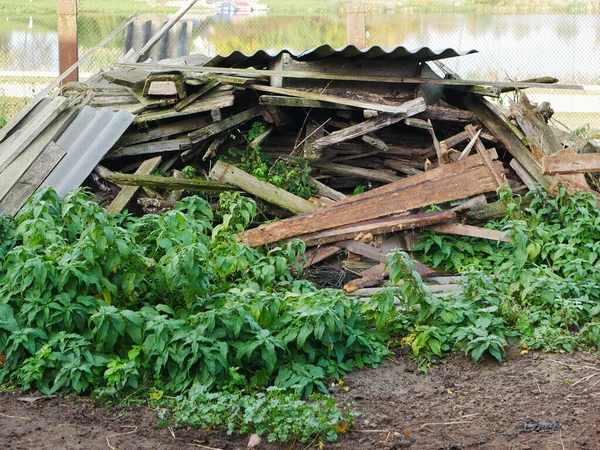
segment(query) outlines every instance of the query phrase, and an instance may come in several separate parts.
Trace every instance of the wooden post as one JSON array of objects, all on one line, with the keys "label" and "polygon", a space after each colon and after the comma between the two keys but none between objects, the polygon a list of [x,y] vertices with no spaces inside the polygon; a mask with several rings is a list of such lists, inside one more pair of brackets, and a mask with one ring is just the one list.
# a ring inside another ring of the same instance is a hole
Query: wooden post
[{"label": "wooden post", "polygon": [[[59,73],[63,73],[78,61],[77,16],[77,0],[57,0],[58,24],[59,52]],[[78,69],[76,69],[60,83],[63,85],[72,81],[77,82],[79,79]]]},{"label": "wooden post", "polygon": [[346,3],[347,36],[347,41],[348,45],[354,45],[360,49],[366,48],[366,31],[365,10],[365,6],[364,2]]}]

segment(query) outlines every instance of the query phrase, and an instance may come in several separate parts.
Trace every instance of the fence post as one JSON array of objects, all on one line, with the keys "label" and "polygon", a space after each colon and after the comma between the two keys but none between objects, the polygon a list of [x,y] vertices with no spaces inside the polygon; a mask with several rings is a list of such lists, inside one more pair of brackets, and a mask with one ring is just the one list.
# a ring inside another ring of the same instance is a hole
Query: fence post
[{"label": "fence post", "polygon": [[346,3],[347,39],[347,45],[354,45],[359,48],[362,49],[366,47],[366,31],[365,10],[365,6],[364,2],[356,2],[352,3]]},{"label": "fence post", "polygon": [[[59,73],[61,74],[78,61],[77,16],[77,0],[57,0],[58,24],[59,52]],[[61,82],[63,86],[66,82],[78,81],[79,77],[78,68]]]}]

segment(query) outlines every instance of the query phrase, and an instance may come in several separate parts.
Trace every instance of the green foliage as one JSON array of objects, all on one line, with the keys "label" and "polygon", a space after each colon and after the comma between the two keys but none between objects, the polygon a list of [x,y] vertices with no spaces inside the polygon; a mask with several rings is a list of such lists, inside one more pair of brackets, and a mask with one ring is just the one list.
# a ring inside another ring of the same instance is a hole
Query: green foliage
[{"label": "green foliage", "polygon": [[[314,195],[316,191],[315,186],[309,180],[311,169],[307,161],[301,160],[290,162],[279,159],[275,160],[272,156],[262,152],[260,146],[252,147],[248,146],[245,150],[240,150],[234,147],[229,149],[228,156],[221,157],[222,159],[233,164],[237,167],[254,176],[260,180],[268,182],[303,198],[307,199]],[[260,122],[254,122],[251,129],[248,134],[248,141],[250,142],[265,131],[264,125]]]},{"label": "green foliage", "polygon": [[[279,387],[259,399],[276,404],[279,398],[298,406],[300,425],[278,422],[276,417],[269,418],[269,432],[278,439],[302,439],[317,431],[331,437],[331,423],[313,405],[318,405],[333,418],[338,413],[324,397],[306,404],[299,401],[318,391],[327,392],[327,379],[338,379],[354,367],[377,366],[388,354],[383,334],[374,330],[377,314],[365,315],[363,303],[349,298],[339,291],[317,289],[310,283],[292,278],[289,266],[300,268],[305,243],[297,240],[271,250],[255,250],[236,242],[235,235],[249,225],[257,211],[254,202],[236,193],[223,193],[216,220],[207,201],[191,196],[161,216],[149,215],[139,218],[123,215],[108,215],[81,191],[70,192],[61,202],[53,189],[37,191],[15,219],[0,219],[0,353],[6,352],[6,362],[0,368],[0,381],[47,393],[62,392],[113,394],[123,391],[153,388],[169,394],[180,394],[194,385],[209,392],[260,392],[272,386]],[[247,427],[259,420],[243,416]]]},{"label": "green foliage", "polygon": [[268,388],[265,393],[249,395],[240,392],[234,393],[223,392],[211,393],[203,387],[193,387],[187,395],[180,396],[172,401],[173,417],[177,425],[205,428],[220,427],[226,428],[229,434],[236,433],[248,434],[255,433],[261,436],[267,434],[268,442],[281,441],[286,442],[297,441],[308,443],[316,435],[328,441],[336,440],[339,432],[343,432],[351,425],[356,414],[351,412],[349,406],[338,408],[333,397],[322,395],[312,395],[308,401],[303,401],[297,393],[288,393],[282,389],[275,387]]},{"label": "green foliage", "polygon": [[5,116],[1,115],[0,116],[0,129],[4,127],[8,122],[7,118]]},{"label": "green foliage", "polygon": [[[568,195],[564,188],[560,188],[558,194],[553,196],[541,190],[530,192],[525,198],[513,197],[511,192],[505,189],[499,190],[499,197],[507,203],[508,216],[489,226],[510,234],[511,243],[489,244],[470,239],[426,234],[415,249],[422,251],[427,262],[443,269],[466,273],[464,294],[448,298],[438,306],[431,295],[422,295],[416,308],[408,307],[408,316],[418,316],[405,331],[413,347],[413,354],[421,359],[424,348],[426,358],[433,360],[446,350],[461,349],[478,360],[486,351],[500,361],[503,356],[503,349],[509,342],[519,342],[523,348],[550,351],[573,351],[578,348],[599,349],[600,277],[598,269],[600,250],[600,211],[597,207],[597,198],[588,194]],[[428,311],[428,319],[423,323],[423,311]]]}]

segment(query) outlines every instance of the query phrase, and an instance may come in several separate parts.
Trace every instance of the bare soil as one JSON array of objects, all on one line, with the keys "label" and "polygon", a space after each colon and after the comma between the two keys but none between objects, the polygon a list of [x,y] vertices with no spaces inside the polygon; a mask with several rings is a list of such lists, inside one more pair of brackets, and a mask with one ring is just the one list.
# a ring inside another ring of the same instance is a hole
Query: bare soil
[{"label": "bare soil", "polygon": [[[350,432],[343,434],[339,441],[324,446],[331,449],[520,449],[600,449],[600,362],[597,354],[580,352],[571,355],[530,353],[522,355],[514,348],[509,359],[503,366],[488,359],[476,365],[461,355],[454,356],[446,364],[433,367],[427,375],[416,371],[414,363],[401,355],[377,369],[356,371],[344,378],[347,391],[339,387],[335,394],[340,403],[354,402],[361,415]],[[163,449],[246,449],[248,436],[229,437],[223,432],[159,427],[157,414],[149,408],[138,406],[97,406],[89,398],[72,396],[25,403],[18,398],[36,394],[16,392],[0,393],[0,449]],[[258,449],[308,448],[300,444],[294,447],[268,444],[264,438]]]}]

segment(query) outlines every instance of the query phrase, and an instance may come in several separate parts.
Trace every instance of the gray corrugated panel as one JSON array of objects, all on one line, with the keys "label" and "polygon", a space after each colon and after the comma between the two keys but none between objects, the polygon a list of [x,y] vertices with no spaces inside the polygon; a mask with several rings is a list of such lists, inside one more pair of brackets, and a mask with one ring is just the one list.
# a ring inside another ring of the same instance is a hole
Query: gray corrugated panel
[{"label": "gray corrugated panel", "polygon": [[329,58],[396,60],[400,59],[424,61],[436,60],[476,53],[477,49],[460,52],[450,48],[435,50],[425,47],[414,49],[409,49],[403,46],[387,49],[378,46],[374,46],[364,49],[360,49],[353,45],[342,47],[336,49],[327,44],[301,52],[285,49],[279,51],[259,50],[254,53],[247,55],[239,51],[235,51],[225,56],[217,55],[204,65],[209,66],[236,67],[244,66],[248,67],[252,66],[257,67],[266,65],[283,53],[288,53],[294,59],[305,61],[314,61]]},{"label": "gray corrugated panel", "polygon": [[78,116],[58,140],[57,144],[66,151],[66,155],[43,183],[41,187],[50,186],[55,188],[60,196],[64,196],[67,192],[80,186],[94,168],[122,135],[132,122],[135,116],[121,109],[116,113],[109,109],[96,110],[86,105]]}]

